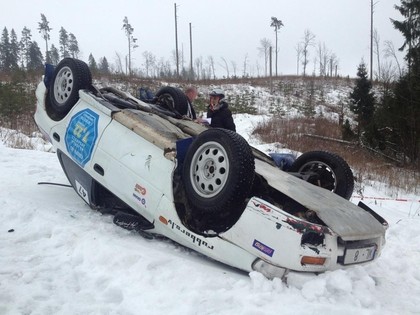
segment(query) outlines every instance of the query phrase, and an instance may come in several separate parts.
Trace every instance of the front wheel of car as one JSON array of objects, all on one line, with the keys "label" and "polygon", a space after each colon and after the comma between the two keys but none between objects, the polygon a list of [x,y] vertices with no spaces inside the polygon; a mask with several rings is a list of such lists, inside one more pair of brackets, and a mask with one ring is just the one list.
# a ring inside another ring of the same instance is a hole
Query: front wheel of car
[{"label": "front wheel of car", "polygon": [[350,199],[352,195],[354,187],[354,181],[353,174],[347,162],[338,155],[325,151],[310,151],[304,153],[296,159],[289,170],[289,172],[295,172],[299,173],[300,177],[313,184],[329,190],[346,199]]},{"label": "front wheel of car", "polygon": [[87,64],[81,60],[70,58],[64,58],[57,66],[55,70],[48,90],[47,101],[47,110],[50,117],[55,120],[60,120],[66,116],[79,99],[79,90],[91,88],[92,82],[92,78],[91,73]]},{"label": "front wheel of car", "polygon": [[157,100],[157,104],[179,116],[184,116],[188,114],[188,100],[186,96],[180,89],[171,86],[167,86],[160,89],[156,94]]},{"label": "front wheel of car", "polygon": [[236,133],[230,130],[213,128],[205,131],[198,135],[189,148],[183,163],[183,178],[186,194],[191,208],[194,221],[198,223],[200,230],[210,230],[221,232],[229,228],[235,220],[239,218],[245,207],[245,199],[249,195],[255,175],[255,166],[252,151],[246,140]]}]

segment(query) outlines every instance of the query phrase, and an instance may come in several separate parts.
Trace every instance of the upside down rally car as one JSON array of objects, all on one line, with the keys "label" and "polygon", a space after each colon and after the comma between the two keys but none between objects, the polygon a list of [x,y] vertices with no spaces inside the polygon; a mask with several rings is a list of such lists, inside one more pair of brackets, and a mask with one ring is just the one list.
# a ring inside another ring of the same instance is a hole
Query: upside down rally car
[{"label": "upside down rally car", "polygon": [[[115,223],[126,228],[164,236],[216,260],[245,271],[258,271],[269,277],[283,277],[288,271],[319,272],[370,262],[378,258],[384,245],[387,222],[363,203],[356,206],[346,199],[353,188],[348,182],[340,183],[340,178],[352,176],[346,171],[340,171],[340,160],[334,165],[333,155],[324,154],[314,163],[301,163],[301,176],[280,170],[271,158],[253,148],[237,133],[227,130],[207,127],[182,117],[178,111],[186,104],[185,96],[177,89],[164,88],[151,103],[145,103],[127,93],[108,87],[99,89],[94,86],[88,66],[80,60],[65,58],[54,68],[47,66],[45,74],[36,91],[37,101],[35,120],[40,130],[55,148],[62,167],[69,181],[77,193],[91,208],[113,214]],[[302,175],[309,166],[316,166],[331,179],[340,186],[345,186],[340,195],[338,186],[326,189],[313,184]]]}]

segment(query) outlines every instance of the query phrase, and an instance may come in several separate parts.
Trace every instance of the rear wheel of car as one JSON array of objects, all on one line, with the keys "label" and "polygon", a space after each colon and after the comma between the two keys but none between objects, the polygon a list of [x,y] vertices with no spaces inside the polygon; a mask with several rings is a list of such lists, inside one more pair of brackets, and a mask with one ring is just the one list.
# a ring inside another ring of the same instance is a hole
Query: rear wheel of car
[{"label": "rear wheel of car", "polygon": [[312,151],[304,153],[298,157],[292,165],[289,171],[298,173],[307,181],[313,184],[329,190],[346,199],[350,199],[354,188],[354,180],[352,171],[346,161],[336,154],[324,151]]},{"label": "rear wheel of car", "polygon": [[55,120],[59,120],[66,116],[79,99],[79,90],[91,88],[92,82],[92,77],[88,65],[83,61],[71,58],[64,58],[57,66],[55,70],[48,90],[47,101],[47,111],[50,117]]},{"label": "rear wheel of car", "polygon": [[253,154],[247,142],[238,134],[229,130],[213,128],[202,132],[192,143],[185,157],[183,168],[183,179],[187,198],[192,211],[192,218],[200,231],[211,230],[218,232],[226,231],[239,217],[245,208],[245,199],[249,195],[255,175],[255,167]]},{"label": "rear wheel of car", "polygon": [[188,100],[186,96],[180,89],[173,87],[168,86],[160,89],[156,94],[157,100],[157,104],[170,111],[175,113],[176,115],[183,116],[187,115],[188,111]]}]

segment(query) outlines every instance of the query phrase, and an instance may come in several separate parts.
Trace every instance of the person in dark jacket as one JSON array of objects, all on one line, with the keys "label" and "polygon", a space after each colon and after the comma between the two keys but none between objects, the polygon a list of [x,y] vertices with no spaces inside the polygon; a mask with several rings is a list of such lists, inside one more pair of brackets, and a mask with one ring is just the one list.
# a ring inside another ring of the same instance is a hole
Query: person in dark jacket
[{"label": "person in dark jacket", "polygon": [[196,88],[192,86],[189,86],[185,91],[185,95],[187,96],[188,104],[188,112],[186,116],[192,119],[192,120],[196,120],[197,118],[194,108],[194,106],[193,104],[195,100],[198,96],[198,92]]},{"label": "person in dark jacket", "polygon": [[207,115],[207,119],[211,119],[210,125],[211,127],[228,129],[236,132],[236,127],[230,110],[228,104],[224,99],[225,95],[222,89],[217,88],[212,90],[209,94],[210,98],[210,103],[208,109]]}]

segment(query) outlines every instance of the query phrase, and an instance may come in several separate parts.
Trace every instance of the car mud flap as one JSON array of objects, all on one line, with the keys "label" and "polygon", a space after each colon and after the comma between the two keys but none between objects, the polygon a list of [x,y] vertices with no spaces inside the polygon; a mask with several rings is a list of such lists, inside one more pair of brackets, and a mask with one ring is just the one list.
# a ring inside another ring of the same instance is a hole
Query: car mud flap
[{"label": "car mud flap", "polygon": [[139,215],[135,215],[120,211],[115,214],[113,221],[114,223],[115,224],[125,229],[132,231],[144,231],[154,229],[154,224],[148,221],[143,217]]}]

